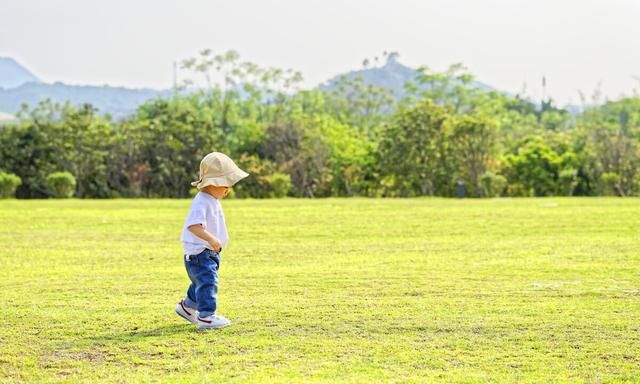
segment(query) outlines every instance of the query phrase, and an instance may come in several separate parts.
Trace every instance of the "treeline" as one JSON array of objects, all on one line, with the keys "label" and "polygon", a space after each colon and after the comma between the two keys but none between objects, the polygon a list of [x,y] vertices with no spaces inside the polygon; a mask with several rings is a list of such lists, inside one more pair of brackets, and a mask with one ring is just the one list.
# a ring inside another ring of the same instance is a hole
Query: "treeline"
[{"label": "treeline", "polygon": [[144,197],[188,197],[192,192],[189,182],[196,179],[200,158],[213,150],[227,153],[252,175],[233,189],[236,197],[417,196],[465,196],[482,197],[506,196],[605,195],[628,196],[640,194],[640,97],[597,103],[576,115],[557,107],[549,99],[540,106],[518,96],[511,96],[478,87],[463,67],[457,65],[440,74],[421,67],[414,81],[407,83],[401,98],[357,78],[342,78],[331,91],[299,90],[300,74],[290,70],[271,69],[240,61],[235,51],[216,56],[205,50],[200,56],[183,63],[191,78],[171,98],[150,100],[129,117],[118,122],[101,115],[90,105],[72,106],[44,102],[34,108],[24,107],[16,124],[0,126],[0,191],[20,198],[72,195],[81,198]]}]

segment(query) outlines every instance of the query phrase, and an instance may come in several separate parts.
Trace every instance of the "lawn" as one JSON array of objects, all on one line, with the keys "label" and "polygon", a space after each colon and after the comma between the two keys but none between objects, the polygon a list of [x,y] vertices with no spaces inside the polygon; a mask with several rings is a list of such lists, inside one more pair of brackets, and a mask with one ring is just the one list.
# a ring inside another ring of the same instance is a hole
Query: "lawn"
[{"label": "lawn", "polygon": [[223,204],[232,241],[221,256],[219,312],[235,323],[224,330],[200,331],[176,315],[173,309],[189,285],[178,240],[189,200],[0,200],[0,382],[356,382],[440,382],[444,383],[529,382],[640,382],[640,199],[558,198],[476,200],[408,199],[227,200]]}]

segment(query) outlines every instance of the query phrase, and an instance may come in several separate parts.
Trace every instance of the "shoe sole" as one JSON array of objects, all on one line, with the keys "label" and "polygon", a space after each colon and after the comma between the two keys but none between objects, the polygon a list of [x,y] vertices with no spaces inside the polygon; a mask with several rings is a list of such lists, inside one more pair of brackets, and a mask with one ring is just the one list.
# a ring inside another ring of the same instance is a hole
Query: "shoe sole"
[{"label": "shoe sole", "polygon": [[177,308],[176,308],[175,312],[184,319],[193,324],[197,324],[197,321],[195,321],[187,316],[187,315],[183,313]]},{"label": "shoe sole", "polygon": [[205,329],[219,329],[227,327],[233,324],[231,323],[223,325],[221,325],[209,326],[211,325],[204,325],[200,324],[198,325],[198,329],[202,330]]}]

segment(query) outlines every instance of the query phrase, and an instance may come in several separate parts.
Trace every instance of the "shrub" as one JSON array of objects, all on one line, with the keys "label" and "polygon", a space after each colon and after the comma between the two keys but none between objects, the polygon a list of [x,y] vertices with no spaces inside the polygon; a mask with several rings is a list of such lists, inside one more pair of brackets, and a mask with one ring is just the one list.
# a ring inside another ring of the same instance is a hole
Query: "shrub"
[{"label": "shrub", "polygon": [[262,159],[254,155],[248,156],[243,154],[239,160],[239,166],[250,174],[251,176],[243,180],[233,188],[232,193],[233,197],[245,198],[249,197],[258,198],[281,197],[287,196],[292,190],[293,186],[291,178],[289,174],[278,171],[275,164],[266,159]]},{"label": "shrub", "polygon": [[480,176],[480,182],[482,190],[482,195],[486,197],[497,197],[501,196],[507,184],[507,180],[504,176],[495,174],[489,171],[487,171]]},{"label": "shrub", "polygon": [[565,196],[572,196],[575,189],[578,184],[577,170],[572,168],[566,168],[560,172],[559,177],[559,182],[561,190],[561,194]]},{"label": "shrub", "polygon": [[47,176],[46,180],[47,186],[50,192],[54,197],[59,198],[69,198],[74,194],[76,185],[76,179],[71,173],[67,172],[56,172]]},{"label": "shrub", "polygon": [[292,186],[291,179],[290,175],[278,172],[272,174],[265,177],[265,179],[269,187],[269,197],[281,198],[287,196],[291,190]]},{"label": "shrub", "polygon": [[513,197],[531,197],[535,196],[535,192],[533,188],[529,188],[529,189],[522,184],[518,183],[513,183],[515,184],[509,184],[507,190],[508,188],[508,196]]},{"label": "shrub", "polygon": [[613,196],[620,195],[619,190],[620,192],[620,183],[621,179],[620,175],[612,172],[608,172],[601,175],[601,177],[599,181],[600,185],[601,194],[607,196]]},{"label": "shrub", "polygon": [[13,197],[18,186],[22,185],[22,180],[17,175],[0,171],[0,198],[8,198]]}]

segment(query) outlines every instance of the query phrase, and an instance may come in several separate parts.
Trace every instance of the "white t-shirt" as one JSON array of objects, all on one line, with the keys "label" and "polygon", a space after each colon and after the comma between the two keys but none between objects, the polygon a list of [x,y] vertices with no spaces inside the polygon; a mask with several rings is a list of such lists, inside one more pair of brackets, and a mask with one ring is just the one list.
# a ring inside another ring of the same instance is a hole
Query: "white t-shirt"
[{"label": "white t-shirt", "polygon": [[190,255],[200,254],[206,248],[211,249],[208,243],[204,240],[191,233],[187,228],[192,225],[199,224],[221,241],[223,250],[226,246],[229,238],[225,223],[223,210],[219,201],[209,194],[202,192],[198,192],[194,198],[191,204],[190,210],[185,222],[180,240],[182,241],[185,254]]}]

